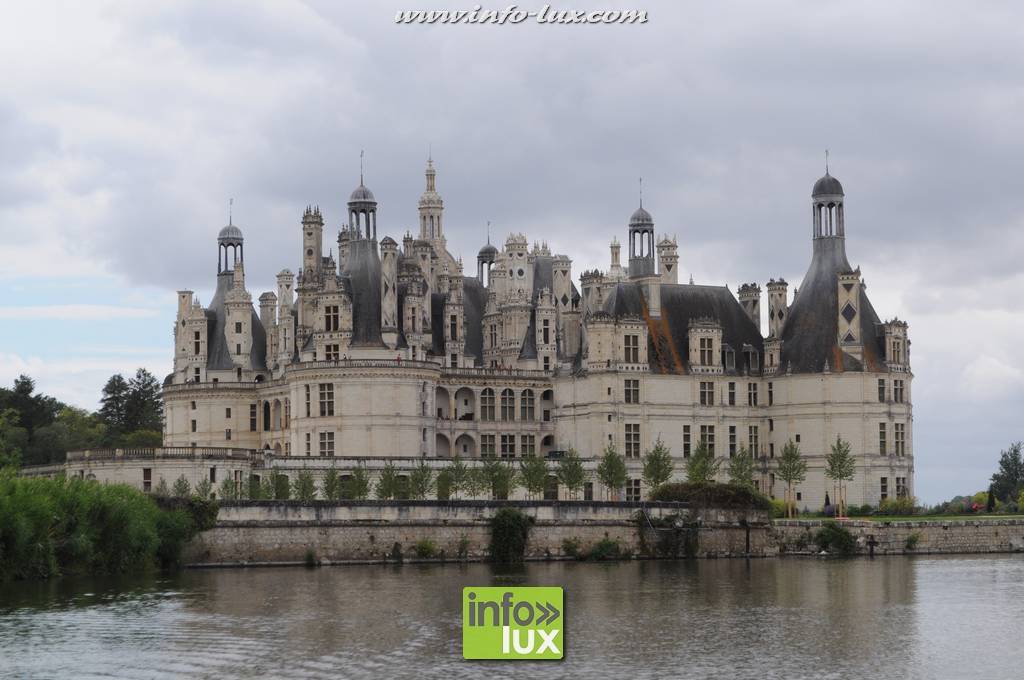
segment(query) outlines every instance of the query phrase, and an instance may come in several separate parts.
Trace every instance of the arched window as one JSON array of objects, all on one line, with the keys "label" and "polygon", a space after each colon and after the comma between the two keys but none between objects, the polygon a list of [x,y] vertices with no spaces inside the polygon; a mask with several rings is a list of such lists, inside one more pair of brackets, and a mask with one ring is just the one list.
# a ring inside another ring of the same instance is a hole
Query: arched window
[{"label": "arched window", "polygon": [[270,402],[263,402],[263,431],[270,431],[271,427],[271,406]]},{"label": "arched window", "polygon": [[535,420],[535,398],[534,393],[531,389],[527,389],[522,392],[521,397],[520,420],[525,421],[531,421]]},{"label": "arched window", "polygon": [[481,409],[481,421],[495,421],[495,395],[494,390],[490,388],[486,388],[481,393],[480,403]]},{"label": "arched window", "polygon": [[515,421],[515,399],[513,390],[506,388],[501,392],[501,421]]}]

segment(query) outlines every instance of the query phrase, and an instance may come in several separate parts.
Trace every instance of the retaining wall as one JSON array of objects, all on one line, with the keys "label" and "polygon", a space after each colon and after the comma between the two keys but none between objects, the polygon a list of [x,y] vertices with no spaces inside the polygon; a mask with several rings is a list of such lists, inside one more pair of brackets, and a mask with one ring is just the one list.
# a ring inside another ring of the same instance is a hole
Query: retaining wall
[{"label": "retaining wall", "polygon": [[[935,519],[926,521],[877,522],[865,520],[848,520],[841,523],[857,538],[858,552],[867,553],[869,541],[875,541],[874,554],[939,554],[1017,552],[1024,551],[1024,519],[948,520]],[[814,536],[824,522],[820,520],[774,520],[774,539],[783,553],[811,552],[815,550]]]}]

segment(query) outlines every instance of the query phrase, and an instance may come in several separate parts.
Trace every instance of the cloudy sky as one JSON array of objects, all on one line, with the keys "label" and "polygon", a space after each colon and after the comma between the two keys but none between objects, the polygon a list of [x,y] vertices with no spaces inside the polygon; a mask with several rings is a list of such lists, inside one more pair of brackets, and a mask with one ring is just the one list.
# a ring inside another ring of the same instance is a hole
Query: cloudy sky
[{"label": "cloudy sky", "polygon": [[[321,205],[331,233],[344,218],[344,201],[358,181],[360,149],[366,149],[366,180],[380,201],[380,231],[398,236],[413,227],[428,148],[437,162],[450,248],[472,261],[491,220],[496,238],[517,230],[573,257],[575,272],[607,265],[607,241],[623,234],[643,175],[644,199],[660,232],[678,236],[683,277],[710,284],[802,278],[810,256],[810,189],[830,148],[832,171],[846,187],[848,254],[861,267],[878,314],[909,320],[913,347],[917,494],[928,502],[985,487],[1001,447],[1024,436],[1024,343],[1021,186],[1024,154],[1024,9],[1012,2],[653,2],[626,4],[576,0],[562,9],[646,9],[649,23],[629,26],[395,25],[396,10],[421,9],[419,4],[309,2],[17,3],[6,6],[0,36],[0,382],[28,372],[45,392],[93,409],[106,376],[144,365],[161,377],[170,371],[175,289],[192,288],[208,303],[215,276],[215,237],[234,197],[234,221],[245,230],[248,285],[255,293],[272,288],[276,271],[299,266],[299,218],[307,202]],[[471,9],[472,3],[434,3],[430,8]]]}]

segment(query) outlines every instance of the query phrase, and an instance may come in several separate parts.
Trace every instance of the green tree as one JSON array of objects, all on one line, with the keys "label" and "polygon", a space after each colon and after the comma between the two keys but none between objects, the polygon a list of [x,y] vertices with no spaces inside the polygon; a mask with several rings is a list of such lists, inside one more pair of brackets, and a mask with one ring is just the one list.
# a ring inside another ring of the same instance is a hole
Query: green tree
[{"label": "green tree", "polygon": [[727,470],[730,482],[735,485],[753,489],[755,488],[754,479],[754,461],[749,451],[745,445],[741,445],[735,456],[730,459]]},{"label": "green tree", "polygon": [[468,498],[476,498],[489,488],[487,475],[483,467],[468,468],[463,483],[463,488]]},{"label": "green tree", "polygon": [[357,465],[352,471],[350,477],[343,486],[343,492],[346,498],[356,500],[364,500],[369,496],[370,490],[370,477],[368,472],[363,465]]},{"label": "green tree", "polygon": [[174,483],[172,489],[172,494],[178,498],[188,498],[191,494],[191,487],[186,477],[182,474]]},{"label": "green tree", "polygon": [[239,500],[239,495],[237,486],[234,480],[229,477],[225,477],[219,486],[218,494],[219,500],[226,501],[232,501]]},{"label": "green tree", "polygon": [[994,489],[994,484],[990,484],[987,496],[986,505],[986,513],[993,513],[996,508],[996,495]]},{"label": "green tree", "polygon": [[18,424],[18,412],[12,408],[0,411],[0,470],[7,468],[16,468],[20,466],[21,458],[21,449],[19,445],[20,436]]},{"label": "green tree", "polygon": [[157,496],[164,497],[168,497],[171,493],[166,480],[163,476],[161,476],[156,486],[154,487],[153,494]]},{"label": "green tree", "polygon": [[125,432],[133,432],[139,430],[162,431],[163,425],[163,410],[160,396],[161,388],[159,381],[150,372],[143,368],[138,368],[134,377],[128,383],[128,391],[125,403]]},{"label": "green tree", "polygon": [[691,456],[686,465],[686,476],[688,482],[696,484],[709,484],[715,481],[720,469],[722,461],[715,457],[705,440],[700,440],[694,449]]},{"label": "green tree", "polygon": [[449,500],[452,496],[452,480],[450,470],[446,468],[439,471],[436,480],[437,500]]},{"label": "green tree", "polygon": [[339,472],[336,468],[332,467],[325,473],[322,483],[322,492],[323,496],[326,500],[333,501],[339,500],[342,494],[341,479]]},{"label": "green tree", "polygon": [[268,474],[263,475],[254,493],[251,492],[250,497],[255,500],[275,500],[275,477],[272,471]]},{"label": "green tree", "polygon": [[493,499],[507,499],[512,493],[516,485],[516,476],[515,471],[509,463],[499,459],[491,458],[486,460],[481,468],[482,478],[485,482],[485,489],[489,489]]},{"label": "green tree", "polygon": [[644,482],[651,492],[671,479],[674,469],[674,465],[670,451],[659,436],[651,449],[644,454],[642,475]]},{"label": "green tree", "polygon": [[316,499],[316,488],[314,476],[309,469],[303,468],[296,476],[293,484],[294,492],[294,497],[298,500],[304,502],[310,502]]},{"label": "green tree", "polygon": [[786,507],[788,517],[793,515],[793,487],[805,481],[807,473],[807,463],[801,456],[798,445],[791,439],[784,446],[778,463],[777,476],[787,484]]},{"label": "green tree", "polygon": [[275,500],[289,500],[291,496],[291,485],[288,476],[273,469],[270,476],[272,492],[271,498]]},{"label": "green tree", "polygon": [[825,469],[825,476],[839,486],[839,497],[834,499],[837,506],[837,513],[840,517],[845,514],[845,482],[854,479],[855,465],[850,443],[837,436],[836,442],[831,447],[830,452],[826,454]]},{"label": "green tree", "polygon": [[197,497],[206,500],[210,500],[213,490],[213,486],[209,479],[204,477],[201,481],[197,483],[194,490]]},{"label": "green tree", "polygon": [[98,415],[101,421],[105,424],[107,436],[112,440],[108,444],[120,437],[127,430],[127,419],[126,412],[129,390],[128,383],[121,374],[115,374],[109,378],[103,388],[100,401],[101,405]]},{"label": "green tree", "polygon": [[559,482],[566,488],[569,495],[572,499],[576,499],[586,480],[586,473],[582,461],[575,449],[570,448],[559,461],[556,472]]},{"label": "green tree", "polygon": [[519,482],[526,490],[528,498],[532,499],[544,493],[549,473],[547,461],[542,457],[535,455],[529,455],[520,459],[518,476]]},{"label": "green tree", "polygon": [[450,475],[450,482],[449,487],[451,495],[458,499],[460,492],[466,491],[466,484],[469,473],[469,469],[459,456],[455,455],[451,460],[445,471]]},{"label": "green tree", "polygon": [[409,495],[411,499],[421,500],[427,498],[433,491],[436,483],[433,469],[427,464],[425,460],[420,460],[417,466],[414,467],[409,476]]},{"label": "green tree", "polygon": [[1024,458],[1022,458],[1022,442],[1016,442],[1010,444],[1007,450],[1001,452],[998,471],[991,476],[992,488],[997,498],[1005,502],[1014,501],[1024,490]]},{"label": "green tree", "polygon": [[398,493],[398,475],[397,470],[393,464],[389,461],[383,467],[379,476],[375,489],[376,498],[383,500],[394,499]]},{"label": "green tree", "polygon": [[618,453],[613,444],[608,444],[603,453],[596,470],[598,479],[602,485],[606,487],[610,495],[617,499],[619,492],[625,485],[627,478],[627,471],[624,458]]}]

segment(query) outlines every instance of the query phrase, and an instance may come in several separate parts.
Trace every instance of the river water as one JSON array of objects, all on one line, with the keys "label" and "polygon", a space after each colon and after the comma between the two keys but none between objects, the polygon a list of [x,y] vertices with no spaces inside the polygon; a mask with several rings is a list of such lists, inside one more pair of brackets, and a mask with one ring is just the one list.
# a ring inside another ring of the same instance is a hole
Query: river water
[{"label": "river water", "polygon": [[[207,677],[367,678],[598,677],[630,678],[996,678],[1016,676],[1024,659],[1024,556],[920,557],[838,560],[804,558],[605,563],[539,563],[511,573],[480,564],[190,570],[175,575],[125,579],[65,579],[50,583],[0,585],[0,677],[132,678]],[[565,588],[566,658],[563,662],[469,662],[461,659],[461,588],[466,585],[560,585]]]}]

